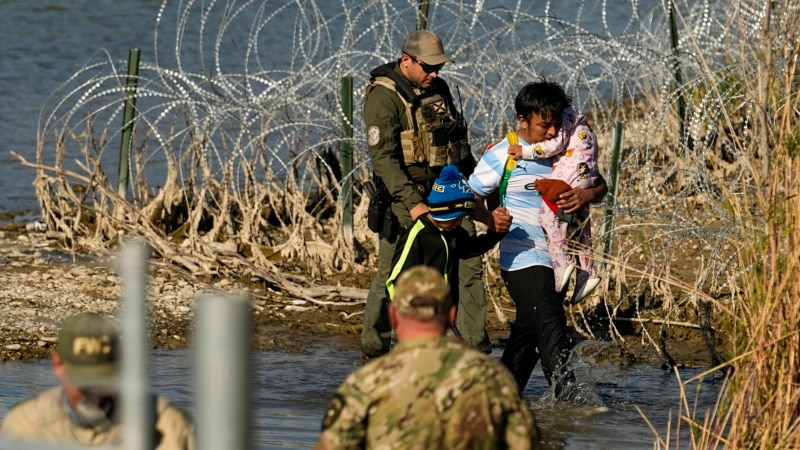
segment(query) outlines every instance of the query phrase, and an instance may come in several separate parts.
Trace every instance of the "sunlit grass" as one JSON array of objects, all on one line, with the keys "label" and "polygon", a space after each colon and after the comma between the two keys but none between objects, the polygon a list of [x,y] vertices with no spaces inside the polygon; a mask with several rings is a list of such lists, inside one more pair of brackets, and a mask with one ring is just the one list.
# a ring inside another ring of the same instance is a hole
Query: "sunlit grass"
[{"label": "sunlit grass", "polygon": [[[710,372],[683,382],[684,400],[677,419],[665,436],[658,439],[656,448],[685,448],[685,443],[675,443],[673,430],[685,426],[691,427],[691,448],[737,448],[782,449],[800,447],[800,307],[800,195],[800,162],[796,149],[796,137],[800,131],[798,108],[797,58],[800,39],[796,25],[800,19],[800,7],[787,2],[739,2],[738,8],[732,8],[728,29],[729,50],[722,55],[705,55],[698,42],[703,38],[686,29],[688,49],[698,56],[695,68],[697,85],[690,90],[695,104],[694,129],[718,129],[715,148],[737,155],[739,184],[725,185],[721,192],[721,204],[736,224],[741,246],[737,256],[739,272],[731,281],[731,297],[722,310],[728,361],[712,370],[726,370],[729,374],[716,408],[710,411],[699,411],[688,399],[692,390],[702,388],[702,381]],[[706,141],[694,138],[692,145],[706,145]],[[702,116],[709,110],[716,112],[710,116]],[[752,13],[757,20],[745,20]]]}]

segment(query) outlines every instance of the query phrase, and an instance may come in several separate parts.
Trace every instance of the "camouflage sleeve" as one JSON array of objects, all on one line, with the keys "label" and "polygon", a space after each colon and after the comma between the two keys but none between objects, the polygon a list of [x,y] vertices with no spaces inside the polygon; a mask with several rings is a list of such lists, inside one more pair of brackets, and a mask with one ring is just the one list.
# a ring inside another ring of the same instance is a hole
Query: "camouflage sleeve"
[{"label": "camouflage sleeve", "polygon": [[458,377],[442,381],[442,385],[453,384],[446,391],[451,393],[452,399],[440,399],[440,408],[451,409],[450,429],[447,433],[448,439],[447,448],[504,448],[522,450],[537,448],[538,437],[532,413],[524,400],[519,395],[516,383],[510,373],[499,363],[482,355],[479,361],[472,359],[469,366],[462,366]]},{"label": "camouflage sleeve", "polygon": [[498,365],[491,378],[486,381],[490,388],[493,422],[498,425],[498,438],[502,443],[499,447],[516,450],[540,449],[538,429],[533,414],[527,401],[520,395],[516,382],[511,374],[505,367]]},{"label": "camouflage sleeve", "polygon": [[402,150],[400,142],[400,135],[402,128],[401,118],[405,113],[405,109],[397,94],[382,86],[376,86],[368,95],[364,103],[364,113],[368,146],[374,171],[383,181],[392,196],[400,200],[409,210],[424,200],[402,166]]},{"label": "camouflage sleeve", "polygon": [[368,396],[358,388],[356,382],[358,378],[354,372],[341,386],[330,402],[327,409],[323,420],[321,433],[314,449],[360,449],[365,448]]},{"label": "camouflage sleeve", "polygon": [[512,450],[536,450],[541,447],[539,434],[531,410],[525,405],[523,405],[515,411],[507,411],[504,433],[505,448]]}]

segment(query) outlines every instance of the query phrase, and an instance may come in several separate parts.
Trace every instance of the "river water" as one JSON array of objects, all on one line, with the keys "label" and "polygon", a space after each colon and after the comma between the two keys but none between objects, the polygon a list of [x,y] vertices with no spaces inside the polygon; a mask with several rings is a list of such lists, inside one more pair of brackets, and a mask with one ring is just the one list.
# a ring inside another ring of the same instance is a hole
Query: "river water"
[{"label": "river water", "polygon": [[[546,442],[559,449],[651,449],[656,438],[636,408],[640,408],[662,438],[666,438],[671,416],[671,441],[675,447],[675,418],[679,410],[679,384],[674,373],[649,365],[636,365],[622,369],[606,363],[593,362],[591,376],[597,383],[597,391],[608,410],[550,404],[547,400],[548,387],[541,371],[538,367],[523,394],[529,399]],[[348,374],[357,367],[360,353],[322,349],[305,354],[265,352],[253,354],[254,375],[252,384],[254,447],[260,449],[310,448],[315,441],[328,400]],[[152,352],[151,367],[153,388],[190,412],[194,412],[192,378],[193,355],[190,349],[168,351],[162,350]],[[48,360],[27,362],[7,362],[0,365],[0,418],[17,402],[55,384]],[[706,380],[697,401],[698,412],[713,408],[721,379]],[[688,448],[688,428],[685,424],[681,427],[679,448]],[[680,370],[680,377],[685,380],[702,372],[698,367]],[[690,404],[694,404],[694,387],[687,389]],[[493,357],[500,358],[501,351],[496,348]]]}]

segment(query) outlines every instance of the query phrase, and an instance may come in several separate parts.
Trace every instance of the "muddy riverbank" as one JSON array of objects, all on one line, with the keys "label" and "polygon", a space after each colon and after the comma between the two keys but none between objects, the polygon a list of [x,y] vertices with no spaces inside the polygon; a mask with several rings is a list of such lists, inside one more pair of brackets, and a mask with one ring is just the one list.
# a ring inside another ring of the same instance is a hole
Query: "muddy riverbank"
[{"label": "muddy riverbank", "polygon": [[[118,314],[122,279],[116,268],[115,255],[66,251],[58,247],[58,236],[17,225],[7,225],[0,230],[0,361],[46,357],[54,348],[60,323],[64,318],[81,311],[93,311],[109,314]],[[357,350],[363,301],[373,273],[339,274],[324,280],[306,282],[324,287],[343,287],[352,293],[353,302],[311,302],[256,282],[224,279],[206,283],[197,281],[153,259],[148,280],[151,343],[154,348],[178,348],[191,346],[194,301],[200,294],[213,293],[246,295],[251,298],[254,324],[253,350],[301,352],[316,348]],[[657,332],[662,334],[670,357],[678,364],[695,366],[709,365],[710,356],[700,334],[691,328],[673,327],[666,331],[661,327]],[[644,362],[662,364],[670,360],[664,352],[642,339],[635,328],[631,328],[631,335],[611,345],[608,356],[623,363]],[[490,307],[488,327],[494,346],[502,346],[509,328]],[[513,306],[499,286],[488,287],[499,294],[501,307],[508,320],[513,319]],[[586,337],[576,332],[574,337],[579,340]],[[282,274],[300,279],[303,275]]]}]

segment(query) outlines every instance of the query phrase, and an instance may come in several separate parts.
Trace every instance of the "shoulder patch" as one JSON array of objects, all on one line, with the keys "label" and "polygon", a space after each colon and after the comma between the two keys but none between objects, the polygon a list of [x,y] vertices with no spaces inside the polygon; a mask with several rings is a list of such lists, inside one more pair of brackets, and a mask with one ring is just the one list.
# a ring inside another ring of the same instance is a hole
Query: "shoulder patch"
[{"label": "shoulder patch", "polygon": [[374,125],[369,127],[367,131],[367,135],[368,145],[372,147],[377,145],[380,143],[381,133],[380,128],[376,125]]},{"label": "shoulder patch", "polygon": [[344,408],[346,400],[344,398],[340,393],[336,393],[331,401],[323,419],[322,428],[323,431],[327,429],[334,424],[341,414],[341,413]]}]

